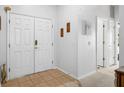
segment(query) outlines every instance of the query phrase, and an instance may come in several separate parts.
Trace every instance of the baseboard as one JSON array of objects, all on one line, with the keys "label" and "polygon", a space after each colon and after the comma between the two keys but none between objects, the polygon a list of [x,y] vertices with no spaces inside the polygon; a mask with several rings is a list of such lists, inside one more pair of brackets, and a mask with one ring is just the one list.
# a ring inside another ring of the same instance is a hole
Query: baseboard
[{"label": "baseboard", "polygon": [[57,68],[55,64],[53,67],[52,65],[52,69],[56,69]]},{"label": "baseboard", "polygon": [[54,69],[58,69],[68,75],[78,80],[82,79],[95,73],[96,73],[96,70],[89,73],[81,76],[79,77],[77,77],[69,73],[61,68],[57,66],[54,66]]},{"label": "baseboard", "polygon": [[69,73],[61,68],[57,66],[53,67],[56,69],[58,69],[68,75],[74,78],[74,79],[78,79],[76,76],[70,73]]},{"label": "baseboard", "polygon": [[83,75],[79,77],[78,76],[78,80],[85,78],[88,76],[92,75],[92,74],[96,73],[96,69],[95,71],[90,72],[87,74]]}]

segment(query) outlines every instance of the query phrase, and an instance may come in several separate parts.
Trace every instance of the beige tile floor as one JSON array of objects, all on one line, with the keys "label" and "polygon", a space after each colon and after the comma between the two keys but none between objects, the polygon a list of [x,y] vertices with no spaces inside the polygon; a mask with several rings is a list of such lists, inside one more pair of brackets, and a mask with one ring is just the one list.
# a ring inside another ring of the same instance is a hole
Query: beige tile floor
[{"label": "beige tile floor", "polygon": [[59,87],[70,86],[74,87],[72,86],[78,86],[79,84],[78,80],[75,79],[64,73],[57,69],[51,69],[49,70],[37,73],[23,77],[12,80],[7,81],[7,83],[2,85],[2,87]]}]

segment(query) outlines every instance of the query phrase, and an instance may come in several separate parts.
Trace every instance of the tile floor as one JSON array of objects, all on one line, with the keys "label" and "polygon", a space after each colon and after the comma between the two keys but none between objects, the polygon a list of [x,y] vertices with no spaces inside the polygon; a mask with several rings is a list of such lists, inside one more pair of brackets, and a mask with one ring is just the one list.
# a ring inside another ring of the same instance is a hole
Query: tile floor
[{"label": "tile floor", "polygon": [[79,81],[73,78],[57,69],[51,69],[49,70],[37,73],[23,77],[12,80],[7,81],[7,83],[2,85],[2,87],[60,87],[69,86],[73,86],[71,87],[77,86],[79,85]]}]

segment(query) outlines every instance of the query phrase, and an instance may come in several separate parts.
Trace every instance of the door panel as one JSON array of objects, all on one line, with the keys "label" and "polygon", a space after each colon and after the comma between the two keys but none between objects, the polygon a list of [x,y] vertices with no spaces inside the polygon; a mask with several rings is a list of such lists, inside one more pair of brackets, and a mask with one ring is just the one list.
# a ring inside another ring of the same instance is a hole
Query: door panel
[{"label": "door panel", "polygon": [[34,71],[34,45],[33,47],[34,39],[34,18],[26,16],[19,15],[15,14],[10,14],[10,22],[11,20],[10,27],[10,45],[11,43],[10,52],[10,79],[11,79],[23,76],[29,74],[33,73]]},{"label": "door panel", "polygon": [[[115,47],[114,40],[115,34],[114,29],[115,31],[114,25],[114,23],[115,25],[114,20],[109,20],[102,18],[98,18],[97,21],[97,66],[101,66],[106,67],[113,65],[115,60],[113,59],[115,58],[114,55],[115,51]],[[104,28],[103,26],[104,24]],[[104,44],[103,42],[104,40]],[[104,61],[103,59],[104,57]]]},{"label": "door panel", "polygon": [[104,66],[103,59],[103,20],[101,18],[97,18],[97,66]]},{"label": "door panel", "polygon": [[52,45],[51,38],[52,25],[50,20],[43,19],[37,18],[35,18],[35,40],[37,40],[37,45],[35,45],[35,72],[37,72],[49,69],[49,67],[50,69],[52,65],[51,50]]},{"label": "door panel", "polygon": [[109,26],[108,21],[107,19],[103,21],[105,27],[104,28],[104,33],[103,31],[104,35],[104,46],[103,44],[104,48],[103,50],[104,52],[104,66],[107,67],[109,62],[108,50],[108,46],[109,40],[108,39],[109,35],[109,31],[108,30],[109,27],[108,24]]},{"label": "door panel", "polygon": [[115,46],[114,42],[114,38],[115,34],[114,36],[115,30],[114,26],[115,27],[114,23],[115,25],[114,20],[110,20],[109,23],[109,34],[110,32],[109,37],[109,54],[108,52],[109,56],[109,66],[113,65],[115,60],[114,59],[115,57],[114,52],[114,47],[115,49],[114,45]]}]

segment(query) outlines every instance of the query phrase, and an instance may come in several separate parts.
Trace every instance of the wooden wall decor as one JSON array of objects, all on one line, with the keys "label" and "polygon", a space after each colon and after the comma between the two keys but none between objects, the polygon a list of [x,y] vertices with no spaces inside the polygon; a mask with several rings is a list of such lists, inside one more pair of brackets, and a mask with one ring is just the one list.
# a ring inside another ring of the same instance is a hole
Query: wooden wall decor
[{"label": "wooden wall decor", "polygon": [[1,30],[1,15],[0,17],[0,32]]},{"label": "wooden wall decor", "polygon": [[67,33],[68,32],[70,32],[70,23],[68,22],[66,26]]},{"label": "wooden wall decor", "polygon": [[60,36],[63,37],[64,37],[64,29],[62,27],[60,30]]}]

